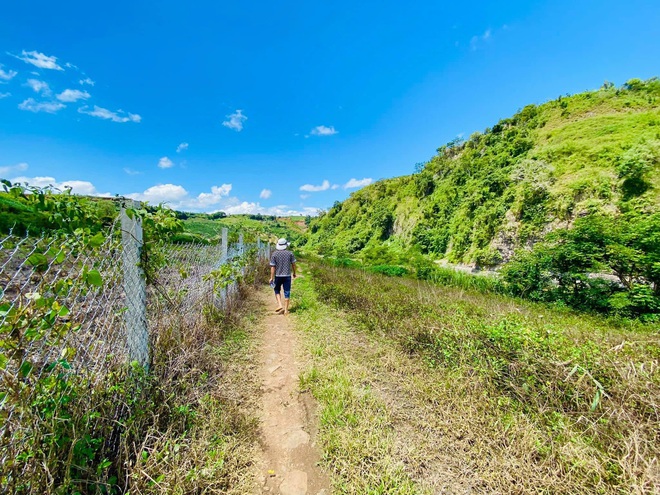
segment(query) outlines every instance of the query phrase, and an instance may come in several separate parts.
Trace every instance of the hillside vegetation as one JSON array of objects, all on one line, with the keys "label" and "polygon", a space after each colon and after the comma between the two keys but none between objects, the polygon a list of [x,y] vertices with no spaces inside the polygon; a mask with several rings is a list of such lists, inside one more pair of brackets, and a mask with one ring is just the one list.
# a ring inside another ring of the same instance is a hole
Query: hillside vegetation
[{"label": "hillside vegetation", "polygon": [[[608,82],[599,90],[559,98],[539,106],[530,105],[482,132],[475,132],[467,141],[455,140],[439,148],[437,155],[411,175],[380,181],[352,194],[344,203],[338,203],[311,223],[308,248],[323,255],[358,258],[368,262],[400,264],[419,255],[482,267],[494,267],[513,260],[518,263],[511,277],[521,283],[509,285],[510,292],[542,300],[561,300],[574,306],[607,311],[624,308],[629,313],[659,311],[660,250],[660,79],[644,81],[632,79],[618,89]],[[629,296],[610,299],[622,290],[628,294],[642,286],[645,309],[631,309],[635,304]],[[593,273],[612,274],[615,281],[588,278]],[[568,294],[588,294],[568,301]],[[577,225],[581,235],[570,234]]]}]

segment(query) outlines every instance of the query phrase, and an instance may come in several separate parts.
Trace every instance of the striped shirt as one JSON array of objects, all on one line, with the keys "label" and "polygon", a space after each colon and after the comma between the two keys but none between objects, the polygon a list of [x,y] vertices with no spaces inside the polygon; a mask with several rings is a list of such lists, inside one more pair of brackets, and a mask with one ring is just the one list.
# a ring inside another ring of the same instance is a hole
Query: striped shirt
[{"label": "striped shirt", "polygon": [[292,276],[291,265],[296,262],[294,255],[291,251],[285,250],[277,250],[272,253],[270,261],[270,266],[275,267],[275,277],[286,276]]}]

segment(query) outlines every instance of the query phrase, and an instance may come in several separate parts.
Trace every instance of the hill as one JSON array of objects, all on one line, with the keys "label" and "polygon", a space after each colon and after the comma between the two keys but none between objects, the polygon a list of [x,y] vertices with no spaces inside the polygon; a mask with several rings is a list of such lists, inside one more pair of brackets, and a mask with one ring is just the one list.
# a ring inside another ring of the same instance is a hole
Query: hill
[{"label": "hill", "polygon": [[386,243],[393,248],[417,247],[422,253],[454,262],[470,263],[507,261],[517,248],[534,243],[554,228],[571,225],[576,218],[594,212],[618,213],[633,208],[657,211],[660,195],[660,80],[631,80],[618,90],[609,83],[599,90],[559,98],[539,106],[528,105],[512,117],[501,121],[483,132],[475,132],[467,141],[455,140],[439,148],[437,155],[411,175],[379,181],[358,191],[314,220],[310,226],[309,246],[323,254],[354,255],[367,248]]},{"label": "hill", "polygon": [[[643,291],[643,298],[655,298],[652,306],[660,306],[660,79],[631,80],[618,89],[608,82],[599,90],[561,97],[538,106],[530,105],[482,132],[475,132],[465,141],[458,139],[440,147],[430,162],[418,167],[414,174],[380,181],[361,189],[311,222],[307,249],[326,256],[359,258],[368,263],[403,264],[422,255],[427,259],[470,264],[478,268],[510,265],[508,290],[520,295],[532,295],[537,299],[562,300],[572,305],[610,309],[621,304],[629,309],[630,300],[609,299],[621,288]],[[602,287],[603,278],[593,281],[592,273],[612,274],[608,288]],[[583,295],[591,292],[592,301],[586,304]]]}]

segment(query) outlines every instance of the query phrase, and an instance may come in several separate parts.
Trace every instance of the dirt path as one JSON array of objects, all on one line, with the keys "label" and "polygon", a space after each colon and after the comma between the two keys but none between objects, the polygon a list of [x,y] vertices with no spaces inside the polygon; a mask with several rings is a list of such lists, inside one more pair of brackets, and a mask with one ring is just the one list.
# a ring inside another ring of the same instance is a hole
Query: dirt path
[{"label": "dirt path", "polygon": [[275,304],[273,293],[269,290],[261,292],[260,296],[266,312],[265,325],[260,363],[263,388],[263,400],[261,414],[261,421],[263,460],[260,473],[263,494],[300,495],[330,495],[329,482],[318,466],[319,455],[315,447],[313,426],[315,422],[312,410],[313,402],[309,394],[299,394],[299,368],[296,361],[297,337],[293,329],[292,317],[274,314]]}]

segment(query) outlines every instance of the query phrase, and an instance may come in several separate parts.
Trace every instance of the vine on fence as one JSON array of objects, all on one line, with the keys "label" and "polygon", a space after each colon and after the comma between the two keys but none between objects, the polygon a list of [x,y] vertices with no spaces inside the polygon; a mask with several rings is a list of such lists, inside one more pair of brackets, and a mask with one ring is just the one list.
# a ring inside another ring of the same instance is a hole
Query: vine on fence
[{"label": "vine on fence", "polygon": [[[121,322],[125,304],[121,280],[121,234],[116,227],[117,207],[109,213],[107,204],[46,188],[18,185],[2,180],[4,192],[22,201],[45,218],[48,231],[30,230],[23,238],[10,234],[0,241],[0,493],[119,493],[129,477],[132,451],[126,447],[129,437],[141,435],[141,431],[156,419],[158,385],[138,367],[127,366],[115,344],[121,336]],[[147,282],[151,285],[172,260],[168,239],[183,228],[174,212],[161,206],[155,209],[143,207],[127,209],[127,216],[142,218],[144,241],[140,262]],[[243,272],[255,251],[250,251],[196,279],[195,284],[211,282],[214,292],[241,281]],[[193,265],[180,267],[181,275],[186,272],[200,271]]]}]

